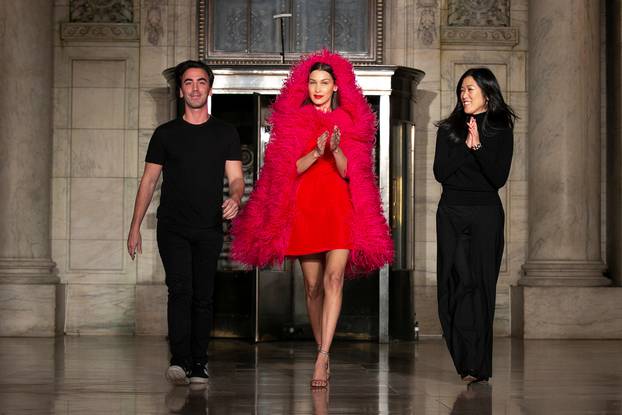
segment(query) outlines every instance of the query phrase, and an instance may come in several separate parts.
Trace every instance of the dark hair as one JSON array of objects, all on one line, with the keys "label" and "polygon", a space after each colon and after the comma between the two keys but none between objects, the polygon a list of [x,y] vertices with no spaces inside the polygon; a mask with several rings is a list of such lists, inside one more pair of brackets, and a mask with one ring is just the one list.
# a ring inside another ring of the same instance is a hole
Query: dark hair
[{"label": "dark hair", "polygon": [[181,88],[182,84],[182,78],[185,72],[189,69],[194,68],[198,68],[204,70],[207,74],[210,88],[213,86],[214,76],[213,72],[209,66],[204,63],[200,61],[191,60],[187,60],[180,63],[175,67],[175,77],[177,84],[177,88]]},{"label": "dark hair", "polygon": [[[333,67],[326,63],[322,62],[317,62],[313,64],[309,70],[309,75],[316,70],[324,71],[330,74],[334,82],[336,83],[337,79],[334,73]],[[338,91],[333,91],[331,98],[331,110],[335,110],[340,106],[339,97]],[[303,101],[302,105],[307,105],[312,103],[311,99],[307,96],[305,100]]]},{"label": "dark hair", "polygon": [[465,114],[461,98],[461,89],[463,81],[467,77],[472,77],[480,88],[487,102],[487,109],[482,122],[482,133],[486,134],[494,130],[509,128],[512,129],[515,121],[518,117],[510,106],[504,101],[498,81],[490,69],[481,67],[482,68],[469,68],[461,77],[456,88],[457,103],[452,112],[448,117],[436,123],[437,127],[447,130],[452,141],[456,142],[465,141],[468,133],[467,122],[467,118],[471,115]]}]

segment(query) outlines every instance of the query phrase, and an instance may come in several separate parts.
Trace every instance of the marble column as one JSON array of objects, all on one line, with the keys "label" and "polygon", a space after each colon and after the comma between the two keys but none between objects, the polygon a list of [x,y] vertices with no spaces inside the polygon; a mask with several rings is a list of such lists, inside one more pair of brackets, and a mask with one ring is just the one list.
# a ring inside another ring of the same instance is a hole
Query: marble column
[{"label": "marble column", "polygon": [[0,335],[17,335],[40,336],[53,335],[55,331],[55,306],[57,278],[54,274],[55,266],[51,259],[50,246],[50,202],[52,146],[53,22],[53,3],[48,0],[0,1],[0,71],[3,81],[3,90],[0,96],[0,205]]},{"label": "marble column", "polygon": [[607,263],[611,277],[615,285],[622,286],[622,0],[613,0],[606,3],[607,27],[607,199]]},{"label": "marble column", "polygon": [[528,147],[529,225],[528,259],[523,267],[524,276],[518,283],[524,286],[602,286],[611,284],[603,275],[605,268],[601,255],[600,136],[600,17],[599,2],[590,0],[531,0],[529,4],[529,139]]}]

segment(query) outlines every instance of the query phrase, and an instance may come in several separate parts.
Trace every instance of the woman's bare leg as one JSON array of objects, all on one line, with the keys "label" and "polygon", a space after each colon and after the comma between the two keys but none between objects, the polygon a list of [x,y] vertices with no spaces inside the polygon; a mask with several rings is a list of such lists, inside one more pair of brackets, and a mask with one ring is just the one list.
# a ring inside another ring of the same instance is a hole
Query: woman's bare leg
[{"label": "woman's bare leg", "polygon": [[307,255],[299,258],[304,278],[306,305],[310,323],[316,343],[321,346],[322,340],[322,312],[324,299],[323,278],[323,274],[324,262],[323,255]]},{"label": "woman's bare leg", "polygon": [[320,349],[325,353],[319,353],[316,361],[313,378],[322,380],[327,379],[328,355],[333,339],[342,304],[342,300],[344,276],[345,269],[349,253],[349,250],[342,249],[327,251],[323,278],[324,292],[324,300],[322,318],[321,345]]}]

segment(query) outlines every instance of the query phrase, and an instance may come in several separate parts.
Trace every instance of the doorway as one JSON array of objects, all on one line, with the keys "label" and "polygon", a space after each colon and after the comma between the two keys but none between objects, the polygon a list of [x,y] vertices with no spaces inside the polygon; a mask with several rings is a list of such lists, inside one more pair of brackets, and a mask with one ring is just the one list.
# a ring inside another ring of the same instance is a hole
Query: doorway
[{"label": "doorway", "polygon": [[[225,243],[220,259],[215,287],[214,320],[213,336],[247,338],[256,341],[298,339],[312,339],[312,332],[307,318],[302,274],[296,261],[287,261],[280,267],[246,270],[229,260],[230,238],[228,232],[229,223],[224,223]],[[266,121],[276,94],[214,94],[211,99],[211,112],[213,116],[234,125],[239,133],[242,147],[245,184],[245,201],[251,191],[263,162],[263,152],[269,139],[270,127]],[[335,337],[340,339],[377,340],[378,326],[378,272],[365,277],[345,282],[342,310]],[[370,102],[374,107],[379,105],[379,97],[371,96]]]}]

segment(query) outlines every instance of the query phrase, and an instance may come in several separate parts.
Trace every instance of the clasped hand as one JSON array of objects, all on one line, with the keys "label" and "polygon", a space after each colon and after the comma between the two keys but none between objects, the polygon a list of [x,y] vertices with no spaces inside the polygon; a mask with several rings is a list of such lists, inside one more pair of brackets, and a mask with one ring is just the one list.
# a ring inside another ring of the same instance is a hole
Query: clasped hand
[{"label": "clasped hand", "polygon": [[[330,151],[334,153],[338,151],[340,142],[340,138],[341,134],[339,127],[335,125],[331,134],[329,143]],[[317,152],[318,156],[322,156],[324,153],[329,134],[330,132],[326,131],[317,138],[315,150]]]},{"label": "clasped hand", "polygon": [[480,143],[480,139],[477,127],[477,124],[474,117],[470,117],[469,121],[467,122],[468,132],[467,138],[466,140],[466,144],[469,149],[472,149]]}]

